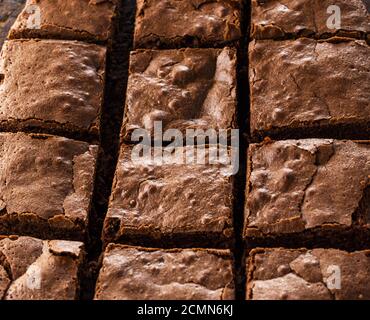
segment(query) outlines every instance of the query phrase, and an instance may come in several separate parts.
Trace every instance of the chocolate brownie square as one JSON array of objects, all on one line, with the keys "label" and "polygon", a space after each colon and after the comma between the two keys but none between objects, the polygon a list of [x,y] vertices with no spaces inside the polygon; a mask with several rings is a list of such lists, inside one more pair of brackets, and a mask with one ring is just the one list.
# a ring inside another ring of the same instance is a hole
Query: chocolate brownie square
[{"label": "chocolate brownie square", "polygon": [[313,240],[317,244],[320,238],[326,238],[326,243],[342,243],[355,241],[354,235],[366,234],[369,229],[370,151],[370,142],[360,142],[323,139],[306,139],[301,140],[290,140],[253,144],[249,147],[245,226],[244,236],[248,238],[267,239],[288,236],[296,243],[303,244],[308,239]]},{"label": "chocolate brownie square", "polygon": [[370,250],[351,252],[332,249],[316,249],[310,250],[306,249],[292,250],[279,248],[269,249],[259,248],[251,251],[248,261],[247,299],[252,300],[370,300],[370,289],[369,285],[370,277]]},{"label": "chocolate brownie square", "polygon": [[[122,144],[108,210],[104,225],[103,236],[105,244],[112,242],[127,242],[133,244],[163,246],[214,246],[224,247],[231,244],[233,239],[232,219],[233,215],[233,174],[231,166],[218,160],[211,164],[209,160],[203,164],[187,161],[180,161],[176,163],[176,159],[168,158],[164,149],[162,164],[154,157],[137,158],[132,155],[141,152],[142,145],[133,147]],[[177,159],[185,159],[192,151],[196,152],[192,146],[176,148],[176,156],[180,155]],[[162,152],[161,148],[152,148],[152,156]]]},{"label": "chocolate brownie square", "polygon": [[80,286],[79,283],[80,270],[84,259],[84,250],[83,243],[63,240],[57,240],[45,241],[29,237],[13,237],[7,238],[0,238],[0,300],[74,300],[78,299]]},{"label": "chocolate brownie square", "polygon": [[367,139],[370,135],[370,85],[369,81],[370,47],[362,40],[336,43],[328,42],[319,42],[315,40],[303,38],[295,41],[254,41],[250,43],[249,52],[250,59],[251,127],[252,135],[256,139],[267,135],[280,138],[318,136],[333,138],[360,138]]},{"label": "chocolate brownie square", "polygon": [[54,136],[5,133],[0,133],[0,234],[12,234],[33,236],[44,239],[57,238],[83,240],[86,232],[94,181],[95,169],[98,147],[87,143]]},{"label": "chocolate brownie square", "polygon": [[171,48],[183,46],[198,47],[196,46],[208,47],[221,46],[231,43],[236,43],[241,37],[241,22],[242,0],[218,0],[214,1],[200,0],[185,1],[169,0],[137,0],[137,7],[136,22],[134,38],[134,44],[135,48]]},{"label": "chocolate brownie square", "polygon": [[118,0],[27,0],[26,6],[22,12],[18,17],[9,34],[9,39],[40,38],[93,41],[96,42],[103,42],[111,40],[114,29],[114,23],[118,6]]},{"label": "chocolate brownie square", "polygon": [[141,50],[132,52],[131,56],[123,132],[124,140],[130,141],[132,131],[141,128],[148,130],[153,134],[154,121],[161,121],[164,131],[168,129],[177,129],[185,133],[186,129],[217,130],[222,129],[229,130],[236,127],[236,107],[237,103],[236,92],[236,50],[229,48],[222,49],[191,49],[169,50]]},{"label": "chocolate brownie square", "polygon": [[32,130],[44,133],[52,133],[69,136],[86,136],[97,137],[99,133],[100,116],[103,100],[105,77],[105,65],[106,49],[100,46],[80,42],[47,40],[12,40],[5,43],[2,51],[0,63],[0,129],[4,131],[15,131]]},{"label": "chocolate brownie square", "polygon": [[169,250],[132,247],[110,244],[104,253],[103,264],[96,286],[95,299],[100,300],[233,300],[235,295],[234,290],[233,261],[229,250],[196,249],[173,249]]},{"label": "chocolate brownie square", "polygon": [[366,0],[337,0],[335,1],[327,0],[252,0],[252,18],[251,37],[255,39],[279,39],[288,37],[307,36],[325,37],[336,36],[361,37],[370,32],[370,17],[366,5]]}]

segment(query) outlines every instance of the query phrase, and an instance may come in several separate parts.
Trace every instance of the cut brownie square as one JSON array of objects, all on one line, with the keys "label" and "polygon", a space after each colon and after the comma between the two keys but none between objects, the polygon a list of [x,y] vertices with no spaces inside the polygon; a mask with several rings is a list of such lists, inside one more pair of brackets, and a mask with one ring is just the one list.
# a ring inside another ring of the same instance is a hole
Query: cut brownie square
[{"label": "cut brownie square", "polygon": [[[182,163],[177,163],[166,161],[159,163],[155,158],[132,158],[133,152],[140,150],[141,146],[133,147],[122,145],[114,180],[112,193],[104,226],[103,235],[104,243],[125,241],[133,244],[163,246],[219,246],[224,247],[231,244],[233,239],[232,219],[233,215],[233,176],[229,166],[220,162],[212,164]],[[176,154],[185,157],[194,149],[189,146],[176,148]],[[152,150],[153,154],[161,152],[159,148]]]},{"label": "cut brownie square", "polygon": [[198,46],[207,47],[222,46],[229,43],[236,42],[241,38],[241,21],[242,0],[218,0],[214,1],[200,0],[188,1],[166,0],[138,0],[134,41],[135,48],[171,48],[183,46]]},{"label": "cut brownie square", "polygon": [[370,250],[351,252],[332,249],[316,249],[310,250],[306,249],[292,250],[276,248],[272,249],[256,249],[251,251],[248,261],[247,299],[252,300],[370,300]]},{"label": "cut brownie square", "polygon": [[0,234],[13,234],[34,236],[45,239],[58,238],[83,240],[86,232],[94,181],[96,160],[99,147],[87,143],[54,136],[1,133],[0,138]]},{"label": "cut brownie square", "polygon": [[74,40],[80,40],[100,42],[111,40],[114,27],[114,23],[118,5],[116,0],[27,0],[26,6],[22,12],[18,17],[9,34],[9,39],[42,38]]},{"label": "cut brownie square", "polygon": [[249,147],[248,166],[247,200],[245,210],[245,230],[244,234],[246,238],[263,238],[299,235],[299,244],[303,244],[305,240],[314,237],[316,245],[321,237],[327,238],[327,242],[335,243],[339,240],[343,242],[354,241],[353,236],[349,235],[347,241],[345,235],[351,231],[365,234],[369,228],[370,152],[370,142],[360,142],[318,139],[308,139],[306,140],[291,140],[253,144]]},{"label": "cut brownie square", "polygon": [[8,33],[10,29],[17,17],[19,13],[22,9],[26,0],[4,0],[0,1],[0,51],[1,49],[3,44],[7,37]]},{"label": "cut brownie square", "polygon": [[369,81],[370,47],[363,41],[353,41],[336,43],[326,42],[320,42],[310,39],[301,39],[294,41],[253,41],[249,47],[250,64],[251,116],[251,130],[254,138],[258,138],[268,135],[272,136],[301,138],[309,135],[322,136],[333,138],[359,138],[369,139],[370,133],[370,85]]},{"label": "cut brownie square", "polygon": [[15,131],[32,130],[44,133],[52,133],[70,136],[77,136],[86,135],[97,136],[99,132],[100,115],[103,101],[105,74],[105,64],[106,48],[97,45],[71,41],[35,40],[14,40],[5,42],[0,61],[0,112],[0,128],[4,131]]},{"label": "cut brownie square", "polygon": [[139,128],[143,128],[153,133],[154,121],[161,121],[164,131],[168,129],[178,129],[184,133],[187,129],[222,129],[229,130],[236,126],[236,51],[230,48],[222,49],[191,49],[169,50],[141,50],[131,53],[130,69],[123,129],[123,134],[126,141],[130,141],[132,131]]},{"label": "cut brownie square", "polygon": [[79,275],[84,256],[84,252],[83,243],[70,241],[58,240],[45,241],[29,237],[13,237],[9,238],[0,238],[0,300],[74,300],[78,299],[80,283]]},{"label": "cut brownie square", "polygon": [[104,253],[103,264],[97,283],[95,296],[95,300],[217,300],[233,300],[235,295],[234,289],[233,260],[229,250],[196,249],[173,249],[169,250],[132,247],[110,244]]},{"label": "cut brownie square", "polygon": [[367,7],[366,0],[293,0],[252,0],[252,18],[251,37],[257,39],[279,39],[294,36],[308,36],[313,35],[317,37],[327,37],[336,35],[354,37],[361,37],[370,32],[370,19]]}]

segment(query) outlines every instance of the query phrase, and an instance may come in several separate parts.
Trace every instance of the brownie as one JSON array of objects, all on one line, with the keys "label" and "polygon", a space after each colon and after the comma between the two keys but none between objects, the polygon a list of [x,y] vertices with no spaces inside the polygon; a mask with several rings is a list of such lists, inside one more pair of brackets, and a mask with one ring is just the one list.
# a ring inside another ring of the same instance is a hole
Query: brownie
[{"label": "brownie", "polygon": [[137,7],[136,22],[134,38],[134,46],[137,48],[171,48],[183,46],[199,46],[208,47],[221,46],[231,43],[236,43],[241,37],[241,20],[242,0],[218,0],[214,1],[202,0],[183,1],[173,0],[137,0]]},{"label": "brownie", "polygon": [[123,132],[125,140],[130,142],[131,132],[140,127],[153,133],[154,121],[161,121],[164,131],[168,129],[178,129],[184,133],[187,129],[230,129],[236,127],[236,50],[229,48],[222,49],[191,49],[169,50],[141,50],[132,52],[131,56]]},{"label": "brownie", "polygon": [[[370,17],[367,8],[366,0],[338,0],[334,1],[328,0],[252,0],[252,18],[251,37],[255,39],[279,39],[289,37],[307,36],[324,37],[336,36],[361,37],[370,32]],[[340,8],[340,25],[334,26],[336,21],[331,19],[335,11],[331,10],[332,4]]]},{"label": "brownie", "polygon": [[366,233],[370,226],[369,196],[370,186],[370,141],[359,142],[324,139],[304,139],[302,140],[288,140],[250,145],[248,153],[248,175],[247,179],[245,229],[244,234],[245,238],[265,238],[290,235],[296,244],[305,242],[305,236],[312,236],[316,245],[321,237],[327,238],[326,243],[338,243],[338,238],[342,243],[354,240],[352,236],[346,240],[347,231],[362,232]]},{"label": "brownie", "polygon": [[315,249],[311,250],[305,249],[293,250],[278,248],[272,249],[256,249],[251,252],[249,257],[247,291],[247,299],[252,300],[370,300],[370,250],[349,252],[333,249]]},{"label": "brownie", "polygon": [[251,118],[251,130],[254,138],[259,138],[267,135],[283,137],[304,137],[308,135],[318,135],[331,138],[346,137],[346,134],[365,139],[370,136],[370,85],[369,80],[370,48],[363,40],[336,43],[328,42],[320,42],[310,39],[303,38],[295,41],[254,41],[250,43],[249,52],[250,62]]},{"label": "brownie", "polygon": [[[45,38],[58,39],[79,40],[101,42],[111,40],[114,27],[116,14],[118,5],[116,0],[27,0],[26,6],[22,12],[18,17],[9,34],[10,39],[29,38]],[[33,19],[38,13],[40,16],[40,25],[35,25],[38,21]]]},{"label": "brownie", "polygon": [[0,133],[0,234],[13,234],[34,236],[45,239],[57,238],[83,240],[86,230],[93,188],[95,169],[98,147],[87,143],[54,136],[42,135],[34,135],[19,133]]},{"label": "brownie", "polygon": [[84,258],[84,250],[83,243],[70,241],[60,240],[43,241],[39,239],[28,237],[13,237],[7,238],[0,238],[0,300],[74,300],[78,299],[80,285],[79,285],[81,269]]},{"label": "brownie", "polygon": [[[229,166],[220,162],[211,165],[207,160],[206,164],[188,163],[174,163],[166,160],[166,153],[163,152],[165,159],[161,164],[153,158],[132,159],[131,154],[140,150],[141,146],[134,147],[122,145],[115,175],[107,214],[104,225],[103,236],[105,243],[114,242],[122,242],[141,245],[172,246],[226,246],[232,242],[233,238],[232,220],[233,212],[233,176]],[[189,147],[178,147],[176,151],[183,159],[194,148]],[[160,152],[160,148],[152,149],[152,154]]]},{"label": "brownie", "polygon": [[7,35],[10,29],[17,17],[19,13],[22,9],[26,0],[0,0],[0,50],[1,50],[3,43],[7,37]]},{"label": "brownie", "polygon": [[95,300],[234,300],[234,289],[233,261],[229,250],[195,249],[173,249],[169,250],[132,247],[110,244],[104,253],[103,264],[97,282],[95,296]]},{"label": "brownie", "polygon": [[99,132],[99,126],[100,116],[103,100],[105,76],[105,64],[106,48],[97,45],[71,41],[37,40],[11,40],[4,44],[0,62],[0,115],[0,130],[5,131],[12,131],[33,130],[44,133],[54,133],[62,135],[78,136],[82,135],[97,136]]}]

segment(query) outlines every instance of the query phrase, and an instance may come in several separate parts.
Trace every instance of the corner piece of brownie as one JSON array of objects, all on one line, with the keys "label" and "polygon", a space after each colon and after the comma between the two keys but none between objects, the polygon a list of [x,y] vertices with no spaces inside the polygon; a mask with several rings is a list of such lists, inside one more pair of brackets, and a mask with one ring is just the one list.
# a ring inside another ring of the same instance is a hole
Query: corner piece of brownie
[{"label": "corner piece of brownie", "polygon": [[206,300],[233,300],[235,296],[234,287],[233,260],[229,250],[200,249],[173,249],[169,250],[132,247],[110,244],[104,254],[103,263],[96,286],[95,299],[100,300]]}]

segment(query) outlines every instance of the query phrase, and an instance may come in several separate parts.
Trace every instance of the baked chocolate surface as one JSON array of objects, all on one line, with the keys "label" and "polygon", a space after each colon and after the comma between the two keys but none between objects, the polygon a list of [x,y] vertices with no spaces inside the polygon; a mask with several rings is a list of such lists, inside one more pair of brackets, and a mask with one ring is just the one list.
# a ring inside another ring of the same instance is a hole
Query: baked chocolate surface
[{"label": "baked chocolate surface", "polygon": [[295,250],[282,249],[256,249],[251,252],[249,258],[247,292],[247,299],[254,300],[370,300],[370,289],[369,285],[370,277],[370,250],[353,252],[349,252],[332,249],[317,249],[309,250],[305,249]]},{"label": "baked chocolate surface", "polygon": [[236,50],[229,48],[222,49],[191,49],[169,50],[143,50],[135,51],[131,54],[130,73],[128,84],[123,132],[125,140],[130,142],[130,137],[133,130],[140,128],[153,132],[154,122],[161,121],[164,131],[168,129],[177,129],[185,133],[186,129],[230,129],[236,127]]},{"label": "baked chocolate surface", "polygon": [[[114,26],[114,20],[117,8],[117,0],[27,0],[26,6],[18,17],[9,34],[10,39],[29,38],[46,38],[76,40],[101,41],[111,40]],[[36,13],[40,15],[40,24],[37,26],[38,21],[32,17],[36,17]]]},{"label": "baked chocolate surface", "polygon": [[70,241],[58,240],[45,241],[29,237],[13,237],[0,239],[0,300],[74,300],[78,299],[79,289],[79,271],[84,258],[84,254],[83,243]]},{"label": "baked chocolate surface", "polygon": [[254,137],[278,134],[282,132],[294,132],[294,138],[297,134],[308,133],[317,134],[323,126],[327,128],[326,135],[331,135],[338,132],[343,127],[349,127],[352,134],[365,134],[369,138],[370,130],[370,86],[369,79],[370,47],[363,41],[353,41],[336,43],[326,42],[320,42],[310,39],[300,39],[295,41],[254,41],[250,43],[249,52],[250,59],[251,121],[251,130]]},{"label": "baked chocolate surface", "polygon": [[[221,163],[213,164],[176,164],[165,161],[161,164],[157,163],[152,159],[142,158],[135,161],[131,160],[132,146],[122,145],[114,180],[108,211],[104,225],[103,235],[104,243],[124,241],[136,244],[145,245],[149,243],[164,246],[177,245],[186,246],[227,245],[233,240],[232,224],[233,190],[233,182],[232,171],[229,166]],[[189,147],[177,148],[178,153],[183,157],[193,148]],[[134,151],[140,150],[140,145]]]},{"label": "baked chocolate surface", "polygon": [[170,250],[129,247],[111,244],[105,251],[102,268],[97,282],[95,300],[230,300],[234,299],[234,288],[233,261],[229,250],[195,249],[174,249]]},{"label": "baked chocolate surface", "polygon": [[201,46],[210,47],[219,46],[238,41],[241,37],[241,16],[242,0],[218,0],[214,1],[200,0],[183,1],[171,0],[137,0],[137,8],[134,44],[135,48],[152,48],[163,47],[170,48],[182,46]]},{"label": "baked chocolate surface", "polygon": [[[309,139],[305,140],[289,140],[258,144],[252,144],[249,148],[248,174],[245,225],[244,237],[266,237],[300,233],[305,231],[320,232],[332,230],[337,231],[358,228],[366,231],[370,224],[368,202],[362,207],[361,203],[367,196],[370,185],[370,143],[321,139]],[[336,237],[341,237],[338,231]],[[305,237],[301,236],[302,242]]]},{"label": "baked chocolate surface", "polygon": [[[338,0],[334,1],[328,0],[252,0],[252,16],[251,37],[255,39],[277,39],[284,38],[288,36],[306,36],[313,35],[319,37],[326,37],[336,35],[355,37],[361,37],[370,32],[370,16],[366,6],[365,0]],[[330,18],[333,14],[333,10],[329,10],[332,5],[339,7],[340,11],[340,25],[332,29],[333,22]],[[328,27],[328,21],[330,28]]]},{"label": "baked chocolate surface", "polygon": [[72,135],[88,134],[92,136],[97,136],[99,132],[99,122],[103,99],[105,76],[105,59],[106,49],[100,46],[71,41],[37,40],[9,40],[4,45],[0,62],[0,75],[3,79],[0,83],[0,128],[4,131],[21,131],[25,129],[30,129],[44,133],[54,133],[62,135],[66,133]]},{"label": "baked chocolate surface", "polygon": [[97,146],[56,136],[0,133],[0,234],[11,234],[35,236],[43,239],[58,238],[83,240],[86,231],[94,180],[96,159],[98,150]]}]

